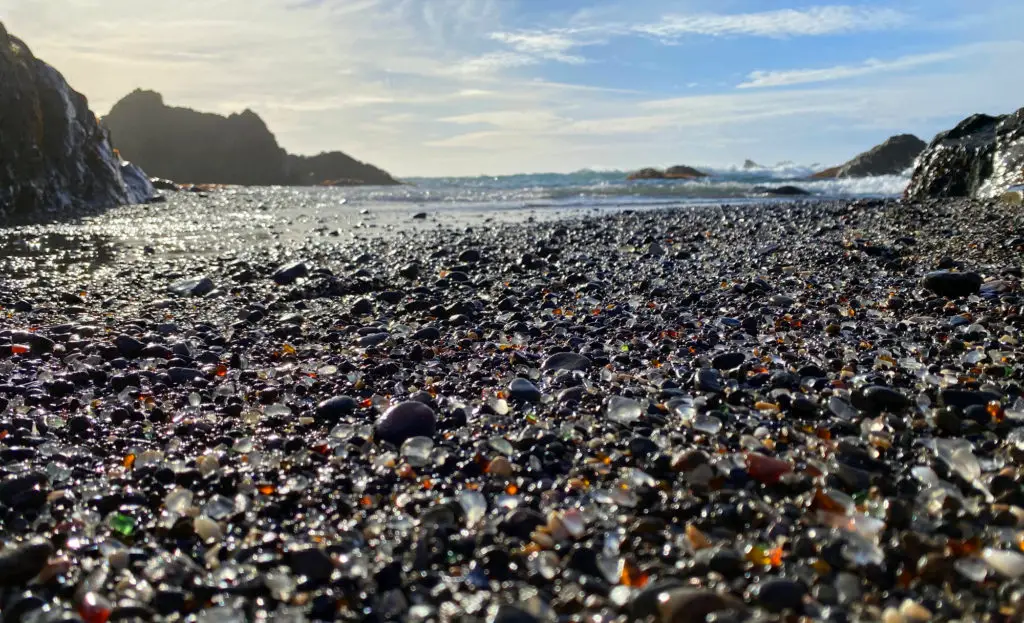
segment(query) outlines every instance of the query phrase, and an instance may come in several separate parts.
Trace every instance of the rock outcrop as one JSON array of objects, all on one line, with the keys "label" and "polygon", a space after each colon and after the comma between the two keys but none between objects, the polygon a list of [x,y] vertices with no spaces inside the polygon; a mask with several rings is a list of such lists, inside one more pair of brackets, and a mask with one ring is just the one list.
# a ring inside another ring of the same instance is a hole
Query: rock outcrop
[{"label": "rock outcrop", "polygon": [[928,145],[914,135],[904,134],[891,137],[881,144],[857,156],[843,165],[824,170],[813,175],[811,179],[853,178],[883,175],[898,175],[914,165],[915,160]]},{"label": "rock outcrop", "polygon": [[968,197],[983,199],[998,197],[1013,186],[1024,183],[1024,108],[1012,114],[999,116],[975,115],[964,120],[954,128],[937,136],[920,157],[904,196],[909,200],[921,200],[931,198]]},{"label": "rock outcrop", "polygon": [[0,218],[48,218],[80,208],[101,208],[149,200],[143,189],[130,195],[122,177],[121,163],[112,149],[106,132],[89,109],[86,98],[72,89],[57,70],[34,56],[26,44],[12,35],[0,23],[0,169]]},{"label": "rock outcrop", "polygon": [[681,179],[685,180],[706,178],[709,175],[692,167],[681,165],[677,165],[669,168],[663,171],[655,168],[644,168],[628,176],[627,180],[673,179]]},{"label": "rock outcrop", "polygon": [[363,185],[394,185],[399,183],[386,172],[376,167],[359,161],[341,152],[334,151],[322,153],[315,156],[303,156],[289,155],[288,160],[290,183],[301,185],[321,185],[340,186]]},{"label": "rock outcrop", "polygon": [[186,108],[167,106],[159,92],[136,90],[115,104],[103,122],[110,130],[113,143],[124,157],[137,163],[152,175],[182,183],[201,184],[271,185],[312,185],[341,180],[347,185],[362,184],[385,185],[399,183],[384,171],[355,160],[338,151],[311,157],[289,155],[279,144],[263,120],[252,110],[226,116],[199,112]]},{"label": "rock outcrop", "polygon": [[785,185],[781,186],[775,187],[756,186],[750,190],[751,194],[765,196],[804,196],[812,194],[808,191],[793,185]]},{"label": "rock outcrop", "polygon": [[742,169],[746,171],[760,169],[766,168],[754,161],[747,158],[742,165]]}]

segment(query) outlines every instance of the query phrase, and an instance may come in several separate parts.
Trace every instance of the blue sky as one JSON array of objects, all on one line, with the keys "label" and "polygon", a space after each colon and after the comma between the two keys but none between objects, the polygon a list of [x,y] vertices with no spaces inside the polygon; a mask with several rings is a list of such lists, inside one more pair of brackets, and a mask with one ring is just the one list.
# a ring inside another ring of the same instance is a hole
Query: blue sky
[{"label": "blue sky", "polygon": [[224,113],[250,107],[262,115],[285,148],[302,154],[337,148],[402,175],[465,175],[689,164],[723,166],[744,161],[836,164],[896,133],[913,132],[927,139],[973,112],[1004,113],[1024,106],[1024,34],[1024,3],[1017,0],[812,1],[690,0],[179,0],[173,3],[156,0],[0,0],[0,19],[90,98],[95,111],[103,115],[116,100],[137,86],[159,90],[168,103]]}]

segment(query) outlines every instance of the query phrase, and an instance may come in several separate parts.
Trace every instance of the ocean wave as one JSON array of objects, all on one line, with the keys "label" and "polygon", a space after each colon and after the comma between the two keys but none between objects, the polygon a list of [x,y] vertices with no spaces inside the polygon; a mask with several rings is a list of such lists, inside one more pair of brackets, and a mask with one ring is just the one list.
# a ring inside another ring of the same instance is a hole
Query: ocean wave
[{"label": "ocean wave", "polygon": [[336,200],[340,194],[349,203],[458,206],[479,207],[535,207],[551,205],[576,206],[682,203],[695,201],[745,199],[758,196],[757,188],[793,185],[821,197],[884,197],[901,195],[910,179],[905,175],[896,175],[836,180],[807,180],[809,168],[786,165],[774,168],[739,170],[710,170],[710,177],[697,180],[655,180],[627,181],[624,171],[580,171],[570,174],[545,174],[459,178],[426,178],[411,180],[409,185],[390,187],[319,189],[297,189],[292,192],[323,193],[325,203]]}]

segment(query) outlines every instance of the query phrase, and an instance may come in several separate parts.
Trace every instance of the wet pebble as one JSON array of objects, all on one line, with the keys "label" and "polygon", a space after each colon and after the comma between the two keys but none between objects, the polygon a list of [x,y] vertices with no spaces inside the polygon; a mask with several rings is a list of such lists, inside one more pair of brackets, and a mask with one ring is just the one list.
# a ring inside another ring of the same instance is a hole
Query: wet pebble
[{"label": "wet pebble", "polygon": [[435,411],[429,406],[419,401],[408,401],[396,405],[387,410],[376,422],[375,431],[378,439],[399,446],[406,440],[413,437],[432,437],[435,432],[437,421]]}]

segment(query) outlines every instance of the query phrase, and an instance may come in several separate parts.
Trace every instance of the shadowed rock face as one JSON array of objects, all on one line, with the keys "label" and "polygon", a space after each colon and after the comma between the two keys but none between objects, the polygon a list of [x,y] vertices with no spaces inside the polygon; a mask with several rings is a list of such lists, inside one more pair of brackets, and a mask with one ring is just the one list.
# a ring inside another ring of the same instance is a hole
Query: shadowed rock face
[{"label": "shadowed rock face", "polygon": [[882,175],[894,175],[899,174],[914,165],[915,160],[927,146],[925,142],[913,135],[905,134],[892,137],[881,144],[859,155],[843,165],[824,170],[811,177],[815,179],[852,178]]},{"label": "shadowed rock face", "polygon": [[79,207],[109,207],[130,202],[122,176],[119,159],[112,150],[106,133],[89,108],[85,97],[71,89],[58,71],[33,55],[25,43],[13,36],[0,23],[0,217],[52,217]]},{"label": "shadowed rock face", "polygon": [[386,172],[355,160],[338,151],[310,157],[288,155],[260,117],[250,110],[227,116],[199,112],[186,108],[166,106],[161,95],[155,92],[136,90],[117,103],[102,121],[110,130],[114,144],[123,156],[137,163],[152,175],[181,182],[199,184],[274,185],[314,185],[327,182],[347,185],[364,184],[397,184]]},{"label": "shadowed rock face", "polygon": [[986,115],[974,115],[964,120],[953,129],[938,135],[923,153],[916,166],[904,196],[910,200],[921,200],[931,198],[970,197],[984,199],[999,196],[1010,187],[1024,182],[1024,108],[1012,114],[995,117]]},{"label": "shadowed rock face", "polygon": [[376,167],[356,160],[341,152],[327,152],[314,156],[302,156],[292,155],[288,156],[288,166],[291,183],[301,185],[394,185],[399,183],[386,172]]}]

